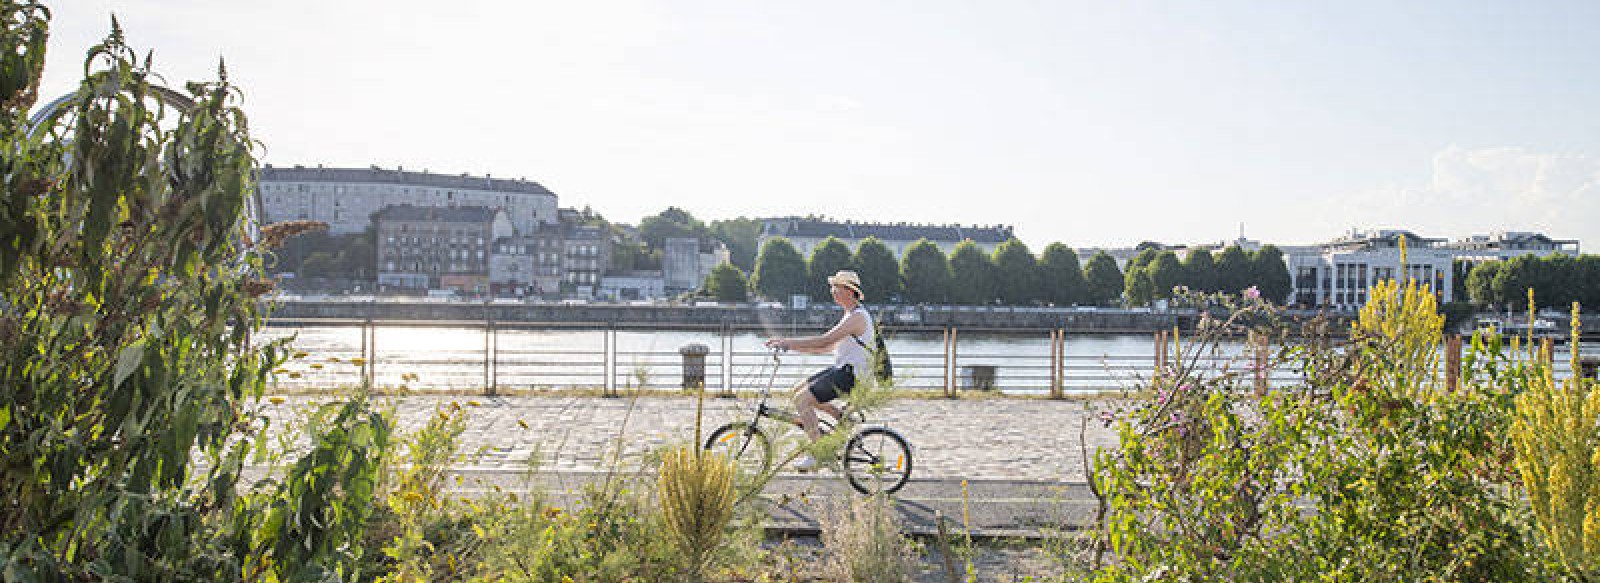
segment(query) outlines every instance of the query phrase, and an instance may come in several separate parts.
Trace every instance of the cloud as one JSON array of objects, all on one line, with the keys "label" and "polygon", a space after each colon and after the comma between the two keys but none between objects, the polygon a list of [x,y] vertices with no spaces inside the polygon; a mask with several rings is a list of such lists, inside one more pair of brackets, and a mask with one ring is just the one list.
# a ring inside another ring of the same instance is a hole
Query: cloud
[{"label": "cloud", "polygon": [[1427,183],[1388,185],[1328,200],[1321,210],[1322,220],[1344,227],[1406,227],[1428,236],[1455,238],[1494,231],[1537,231],[1562,240],[1575,238],[1589,245],[1600,244],[1600,157],[1583,154],[1545,153],[1510,147],[1470,149],[1452,146],[1434,154]]}]

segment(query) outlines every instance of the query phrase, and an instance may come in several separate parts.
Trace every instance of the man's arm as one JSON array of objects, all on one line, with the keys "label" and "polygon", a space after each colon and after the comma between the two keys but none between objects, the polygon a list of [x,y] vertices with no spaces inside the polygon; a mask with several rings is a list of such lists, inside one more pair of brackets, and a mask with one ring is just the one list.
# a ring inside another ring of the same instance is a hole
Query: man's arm
[{"label": "man's arm", "polygon": [[824,354],[832,351],[839,342],[847,340],[850,335],[860,335],[864,334],[866,327],[865,317],[859,313],[852,312],[822,335],[781,340],[779,345],[797,351],[815,354]]}]

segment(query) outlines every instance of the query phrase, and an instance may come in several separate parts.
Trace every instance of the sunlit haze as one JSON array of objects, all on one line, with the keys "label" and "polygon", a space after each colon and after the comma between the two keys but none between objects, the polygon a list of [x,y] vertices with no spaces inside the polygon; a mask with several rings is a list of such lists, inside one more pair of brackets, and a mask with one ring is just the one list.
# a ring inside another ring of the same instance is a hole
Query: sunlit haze
[{"label": "sunlit haze", "polygon": [[105,35],[115,12],[134,47],[151,50],[170,85],[214,76],[219,56],[238,85],[265,163],[396,168],[537,180],[558,194],[563,207],[591,207],[612,220],[631,223],[675,204],[703,219],[816,214],[863,221],[1013,225],[1035,252],[1052,240],[1079,246],[1212,242],[1239,236],[1282,244],[1324,241],[1352,228],[1407,228],[1435,238],[1513,229],[1600,244],[1600,23],[1600,3],[1588,2],[506,2],[145,0],[54,2],[45,99],[73,89],[87,48]]}]

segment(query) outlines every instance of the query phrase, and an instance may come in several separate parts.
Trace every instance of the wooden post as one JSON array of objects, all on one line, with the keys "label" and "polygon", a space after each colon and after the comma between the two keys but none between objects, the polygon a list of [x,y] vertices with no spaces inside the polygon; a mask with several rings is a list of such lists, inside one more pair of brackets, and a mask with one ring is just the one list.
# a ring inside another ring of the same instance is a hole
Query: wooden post
[{"label": "wooden post", "polygon": [[1060,364],[1061,360],[1060,347],[1060,336],[1061,330],[1055,329],[1050,332],[1051,349],[1050,368],[1051,366],[1050,387],[1050,395],[1052,399],[1060,399],[1062,396],[1062,384],[1060,376]]},{"label": "wooden post", "polygon": [[1458,335],[1452,335],[1446,339],[1445,371],[1447,391],[1456,391],[1460,382],[1462,347],[1462,338]]}]

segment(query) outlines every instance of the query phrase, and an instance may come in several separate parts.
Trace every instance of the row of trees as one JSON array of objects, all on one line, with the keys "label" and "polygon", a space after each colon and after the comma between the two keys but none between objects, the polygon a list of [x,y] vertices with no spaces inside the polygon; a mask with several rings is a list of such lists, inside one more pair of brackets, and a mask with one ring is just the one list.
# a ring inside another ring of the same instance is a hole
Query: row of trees
[{"label": "row of trees", "polygon": [[1146,249],[1130,263],[1124,277],[1124,293],[1130,305],[1147,305],[1153,300],[1170,298],[1175,288],[1183,287],[1202,292],[1235,292],[1254,286],[1260,291],[1261,297],[1277,302],[1285,302],[1292,291],[1292,282],[1281,250],[1270,244],[1254,252],[1247,252],[1235,245],[1227,247],[1216,257],[1204,249],[1192,251],[1181,261],[1173,251]]},{"label": "row of trees", "polygon": [[1567,308],[1575,301],[1586,307],[1600,306],[1600,256],[1592,255],[1572,256],[1558,255],[1542,258],[1527,255],[1510,260],[1481,263],[1457,270],[1458,276],[1464,272],[1464,291],[1471,302],[1483,307],[1509,306],[1519,310],[1527,309],[1528,290],[1535,290],[1535,303],[1538,308]]},{"label": "row of trees", "polygon": [[735,265],[719,266],[707,279],[703,292],[724,301],[746,300],[751,289],[764,298],[783,301],[794,295],[806,295],[819,302],[829,299],[825,278],[841,269],[853,269],[860,275],[869,301],[876,303],[900,303],[1040,305],[1108,305],[1126,300],[1129,305],[1145,305],[1154,299],[1169,297],[1174,287],[1185,286],[1201,291],[1237,290],[1254,285],[1261,289],[1264,297],[1280,300],[1288,296],[1290,283],[1281,252],[1270,245],[1253,254],[1231,246],[1215,262],[1208,251],[1196,251],[1181,263],[1171,251],[1148,250],[1131,262],[1125,275],[1110,256],[1100,251],[1082,265],[1076,252],[1062,243],[1051,243],[1037,256],[1021,241],[1013,239],[1000,244],[991,255],[971,241],[959,243],[948,256],[936,243],[924,239],[910,246],[899,261],[882,241],[869,237],[852,250],[843,241],[829,237],[805,259],[787,239],[773,238],[763,245],[749,277]]}]

